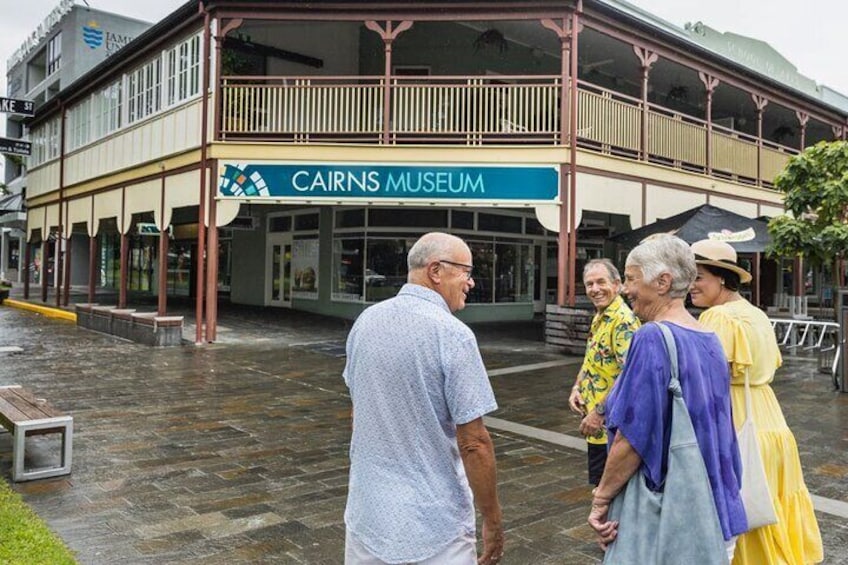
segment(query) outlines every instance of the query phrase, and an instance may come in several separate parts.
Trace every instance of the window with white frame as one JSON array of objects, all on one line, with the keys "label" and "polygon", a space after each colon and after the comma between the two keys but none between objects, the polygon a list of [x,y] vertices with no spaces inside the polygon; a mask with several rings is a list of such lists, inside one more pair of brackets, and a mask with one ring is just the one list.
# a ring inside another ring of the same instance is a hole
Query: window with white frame
[{"label": "window with white frame", "polygon": [[90,141],[91,135],[91,128],[92,98],[88,97],[70,109],[67,114],[67,126],[68,130],[66,135],[67,151],[71,151],[84,145]]},{"label": "window with white frame", "polygon": [[118,81],[93,95],[93,122],[92,141],[100,139],[120,128],[122,94],[121,90],[122,82]]},{"label": "window with white frame", "polygon": [[198,35],[180,43],[166,52],[167,73],[166,90],[166,105],[170,106],[199,94],[200,44],[200,36]]},{"label": "window with white frame", "polygon": [[128,94],[129,106],[128,123],[133,123],[161,110],[161,73],[162,59],[158,58],[135,70],[128,75]]},{"label": "window with white frame", "polygon": [[59,157],[60,153],[60,132],[61,122],[58,117],[49,122],[48,126],[47,151],[46,159],[51,160]]},{"label": "window with white frame", "polygon": [[[66,151],[70,151],[107,136],[125,126],[134,123],[198,95],[200,90],[200,34],[183,41],[171,48],[159,53],[155,59],[116,80],[112,84],[79,102],[69,109],[67,115]],[[59,156],[59,121],[58,117],[35,129],[32,135],[33,153],[28,165],[32,167]],[[48,44],[48,60],[51,53],[58,59],[61,55],[61,37],[59,33]],[[126,105],[126,117],[122,114]]]},{"label": "window with white frame", "polygon": [[127,117],[128,125],[138,120],[138,109],[137,111],[138,100],[137,93],[139,89],[138,80],[139,71],[131,73],[125,77],[127,94]]},{"label": "window with white frame", "polygon": [[34,167],[59,156],[59,133],[60,121],[58,116],[45,122],[32,130],[31,135],[32,149],[32,153],[29,159],[28,167]]},{"label": "window with white frame", "polygon": [[174,48],[167,51],[165,56],[167,77],[166,78],[166,105],[169,106],[173,105],[177,99],[177,75],[176,70],[178,66],[177,64],[178,54],[178,48]]},{"label": "window with white frame", "polygon": [[31,144],[32,142],[31,154],[28,159],[28,167],[34,167],[45,161],[44,154],[44,143],[43,139],[44,135],[44,125],[32,129],[30,136]]},{"label": "window with white frame", "polygon": [[161,108],[161,59],[158,59],[145,66],[144,109],[144,117],[159,111]]}]

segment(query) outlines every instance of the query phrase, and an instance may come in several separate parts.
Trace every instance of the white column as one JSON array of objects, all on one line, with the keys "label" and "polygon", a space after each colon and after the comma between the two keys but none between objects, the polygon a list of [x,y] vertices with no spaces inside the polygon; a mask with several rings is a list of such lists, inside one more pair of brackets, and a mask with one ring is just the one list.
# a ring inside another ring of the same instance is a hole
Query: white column
[{"label": "white column", "polygon": [[[59,272],[59,266],[60,262],[59,259],[63,250],[63,240],[58,234],[54,244],[53,273],[53,288],[58,290],[60,283],[64,281]],[[44,262],[45,266],[47,264],[45,260]]]},{"label": "white column", "polygon": [[18,258],[18,268],[17,270],[18,278],[17,282],[22,283],[24,282],[24,276],[29,276],[29,265],[25,263],[27,241],[26,240],[26,231],[24,231],[20,237],[19,235]]},{"label": "white column", "polygon": [[0,279],[5,279],[8,268],[8,234],[9,228],[0,228]]}]

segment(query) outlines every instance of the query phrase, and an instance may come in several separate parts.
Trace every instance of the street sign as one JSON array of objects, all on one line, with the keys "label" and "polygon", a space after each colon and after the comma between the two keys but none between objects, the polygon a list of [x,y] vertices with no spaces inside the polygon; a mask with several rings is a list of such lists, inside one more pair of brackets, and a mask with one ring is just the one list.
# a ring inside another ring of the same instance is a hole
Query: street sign
[{"label": "street sign", "polygon": [[33,117],[35,109],[34,102],[30,100],[26,100],[0,97],[0,112],[18,114],[30,117]]},{"label": "street sign", "polygon": [[30,156],[32,144],[29,142],[22,141],[17,139],[4,138],[0,137],[0,153],[7,153],[26,156]]}]

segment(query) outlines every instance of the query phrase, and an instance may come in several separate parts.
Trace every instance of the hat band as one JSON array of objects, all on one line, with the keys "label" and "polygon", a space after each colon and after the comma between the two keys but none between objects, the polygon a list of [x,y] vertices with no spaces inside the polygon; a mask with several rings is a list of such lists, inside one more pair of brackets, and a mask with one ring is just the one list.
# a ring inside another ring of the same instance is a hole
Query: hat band
[{"label": "hat band", "polygon": [[717,259],[711,258],[695,253],[696,260],[711,261],[723,263],[731,266],[738,267],[737,263],[731,260],[727,259]]}]

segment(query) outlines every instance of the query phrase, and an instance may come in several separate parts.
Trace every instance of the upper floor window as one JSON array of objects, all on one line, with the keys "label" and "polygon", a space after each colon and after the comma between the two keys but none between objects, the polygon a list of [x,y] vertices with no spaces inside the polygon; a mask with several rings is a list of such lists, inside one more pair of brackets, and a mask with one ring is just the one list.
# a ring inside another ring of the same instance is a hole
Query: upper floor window
[{"label": "upper floor window", "polygon": [[58,71],[61,66],[61,49],[62,35],[60,31],[50,40],[47,46],[47,57],[46,61],[47,65],[47,76],[49,76],[55,72]]},{"label": "upper floor window", "polygon": [[142,119],[160,110],[161,106],[161,72],[162,60],[157,58],[127,75],[128,93],[128,124]]},{"label": "upper floor window", "polygon": [[47,161],[57,158],[59,155],[60,121],[58,116],[41,124],[31,131],[32,153],[28,161],[28,167],[31,168]]},{"label": "upper floor window", "polygon": [[169,106],[199,94],[200,46],[200,36],[194,36],[179,44],[166,52],[167,72],[167,97],[166,104]]},{"label": "upper floor window", "polygon": [[69,151],[77,148],[87,143],[90,139],[91,131],[91,98],[87,98],[68,111],[66,125],[68,132],[66,136],[67,150]]},{"label": "upper floor window", "polygon": [[[195,35],[159,53],[140,67],[116,79],[113,83],[78,102],[68,109],[66,127],[66,150],[71,151],[103,138],[125,126],[132,124],[198,95],[200,90],[200,35]],[[33,154],[29,166],[35,166],[58,156],[58,130],[59,118],[43,124],[33,132]],[[31,74],[44,81],[44,72],[51,56],[58,66],[61,55],[61,34],[57,34],[50,41],[40,57],[35,57],[41,66],[29,65]]]},{"label": "upper floor window", "polygon": [[94,125],[93,139],[99,139],[118,129],[121,125],[121,109],[123,100],[122,83],[118,81],[97,93],[94,97]]}]

